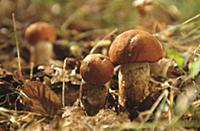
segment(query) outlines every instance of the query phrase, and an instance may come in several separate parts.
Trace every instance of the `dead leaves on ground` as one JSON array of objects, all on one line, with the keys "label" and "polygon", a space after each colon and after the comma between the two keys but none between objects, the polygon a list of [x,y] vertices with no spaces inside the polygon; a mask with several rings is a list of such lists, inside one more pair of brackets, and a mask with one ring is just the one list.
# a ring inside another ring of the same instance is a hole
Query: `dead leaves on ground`
[{"label": "dead leaves on ground", "polygon": [[44,116],[49,116],[51,117],[58,113],[58,110],[61,109],[61,101],[57,94],[51,90],[49,86],[38,81],[28,81],[23,84],[23,86],[22,90],[24,95],[23,94],[22,99],[24,103],[28,110],[42,114],[46,115]]}]

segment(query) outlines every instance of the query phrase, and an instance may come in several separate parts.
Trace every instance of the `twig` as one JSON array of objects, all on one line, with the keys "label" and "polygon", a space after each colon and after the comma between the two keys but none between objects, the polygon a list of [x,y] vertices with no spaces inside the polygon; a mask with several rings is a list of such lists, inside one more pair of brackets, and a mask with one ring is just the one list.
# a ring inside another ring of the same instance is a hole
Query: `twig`
[{"label": "twig", "polygon": [[193,17],[189,19],[182,23],[182,25],[188,24],[189,23],[195,20],[200,18],[200,14],[198,14]]},{"label": "twig", "polygon": [[77,9],[73,14],[69,16],[67,20],[61,25],[61,31],[63,31],[72,23],[76,20],[79,19],[77,18],[85,15],[89,12],[88,8],[89,9],[87,5],[84,4],[84,5]]},{"label": "twig", "polygon": [[102,41],[103,41],[108,37],[116,33],[118,30],[116,27],[113,31],[108,34],[94,46],[91,50],[89,54],[93,54],[96,49],[101,46],[102,46]]},{"label": "twig", "polygon": [[148,114],[145,118],[141,123],[137,129],[137,130],[141,129],[145,122],[149,120],[150,116],[152,115],[156,108],[158,106],[162,99],[163,99],[167,97],[169,93],[167,90],[164,90],[163,92],[159,97],[156,102],[155,102],[151,108],[148,112]]},{"label": "twig", "polygon": [[66,58],[64,59],[63,68],[63,77],[62,90],[62,104],[64,108],[65,104],[65,78],[64,80],[65,76],[64,78],[65,73],[66,69],[65,71],[66,65],[68,58]]},{"label": "twig", "polygon": [[168,113],[169,117],[168,118],[170,124],[172,120],[173,107],[174,103],[174,91],[173,87],[170,86],[169,97],[169,101],[170,101],[169,105],[169,109]]},{"label": "twig", "polygon": [[[7,109],[3,107],[0,107],[0,113],[9,114],[9,116],[8,116],[9,118],[11,113],[16,115],[19,114],[32,114],[37,116],[41,116],[42,117],[43,116],[48,117],[48,115],[36,113],[37,112],[33,112],[21,110],[17,110]],[[5,114],[5,116],[6,116],[6,115]]]},{"label": "twig", "polygon": [[[160,32],[153,34],[156,36],[161,40],[167,41],[172,40],[174,42],[182,44],[184,43],[188,43],[188,41],[190,41],[198,40],[199,38],[199,28],[198,24],[199,26],[199,21],[198,21],[200,17],[200,14],[198,14],[193,17],[179,24],[167,26],[169,27],[164,30]],[[182,37],[178,35],[177,38],[175,33],[179,32],[177,33],[188,32]],[[191,38],[188,40],[187,39],[189,37]],[[170,36],[167,35],[170,34]]]},{"label": "twig", "polygon": [[12,15],[12,19],[13,23],[14,33],[15,40],[17,52],[18,65],[18,69],[19,77],[22,78],[23,78],[21,66],[21,61],[20,57],[21,59],[20,55],[19,42],[17,35],[16,26],[15,14],[13,12]]},{"label": "twig", "polygon": [[102,28],[104,29],[97,29],[91,30],[84,32],[81,33],[77,35],[72,38],[74,41],[77,41],[84,38],[97,33],[102,33],[107,32],[111,29],[107,28]]}]

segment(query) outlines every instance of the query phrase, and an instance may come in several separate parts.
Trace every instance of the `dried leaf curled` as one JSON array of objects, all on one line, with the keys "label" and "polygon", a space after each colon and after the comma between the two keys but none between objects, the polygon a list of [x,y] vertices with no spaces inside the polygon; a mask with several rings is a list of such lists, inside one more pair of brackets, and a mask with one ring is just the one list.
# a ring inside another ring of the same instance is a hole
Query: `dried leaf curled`
[{"label": "dried leaf curled", "polygon": [[51,90],[49,86],[42,83],[38,81],[29,81],[24,83],[22,90],[25,95],[21,98],[24,98],[22,99],[26,107],[31,111],[43,114],[50,116],[51,116],[55,115],[60,108],[61,106],[61,101],[57,94]]}]

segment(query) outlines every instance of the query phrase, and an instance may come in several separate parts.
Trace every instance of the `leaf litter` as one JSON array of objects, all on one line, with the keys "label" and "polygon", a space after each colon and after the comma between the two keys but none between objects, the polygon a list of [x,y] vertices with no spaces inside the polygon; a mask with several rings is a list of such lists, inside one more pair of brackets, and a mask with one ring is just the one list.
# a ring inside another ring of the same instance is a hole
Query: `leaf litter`
[{"label": "leaf litter", "polygon": [[[31,21],[23,21],[27,16],[21,17],[16,14],[17,19],[16,23],[18,38],[19,36],[22,69],[23,79],[18,77],[17,68],[18,59],[16,58],[17,52],[14,42],[15,41],[11,30],[13,26],[10,17],[1,22],[0,31],[0,95],[0,128],[7,130],[115,130],[138,129],[148,130],[151,129],[159,129],[176,130],[199,129],[200,114],[199,87],[200,83],[199,44],[199,14],[195,15],[184,22],[174,23],[179,18],[177,13],[164,10],[163,6],[172,8],[164,3],[148,1],[138,6],[137,9],[141,15],[139,19],[140,23],[134,27],[146,29],[153,33],[162,42],[165,49],[167,57],[152,65],[151,78],[149,85],[152,92],[139,106],[135,108],[136,117],[131,121],[127,113],[120,110],[117,100],[118,98],[117,73],[118,71],[116,67],[112,82],[105,86],[110,87],[105,109],[100,110],[95,116],[87,116],[80,104],[79,97],[79,93],[81,82],[81,77],[79,71],[81,61],[87,54],[95,52],[106,54],[109,46],[118,33],[125,29],[116,30],[109,28],[101,27],[102,23],[115,24],[110,21],[99,22],[99,25],[84,19],[79,22],[75,20],[89,15],[90,7],[96,3],[88,0],[82,7],[80,3],[71,2],[71,6],[79,8],[61,25],[62,30],[58,34],[58,41],[56,41],[54,47],[55,55],[55,59],[46,65],[39,65],[31,67],[29,63],[31,58],[30,47],[26,45],[23,36],[23,32],[26,26],[33,21],[37,20],[39,16],[33,16]],[[63,81],[65,84],[65,103],[66,107],[62,107],[62,91]],[[42,9],[33,4],[28,8],[24,2],[24,8],[31,10]],[[113,9],[107,11],[121,10],[119,5],[109,3]],[[156,13],[159,10],[163,11],[164,16],[157,19],[160,15]],[[99,10],[103,11],[104,6],[91,9],[94,10]],[[53,13],[46,17],[44,10],[43,15],[47,19],[52,16],[55,17]],[[63,70],[64,59],[67,59],[66,68]],[[125,16],[122,11],[121,17],[126,19],[130,18]],[[146,22],[150,13],[151,19],[149,23]],[[56,22],[64,22],[59,17]],[[108,19],[112,20],[112,16],[106,15]],[[93,17],[95,22],[100,19]],[[41,6],[47,10],[47,6]],[[84,10],[82,15],[80,10]],[[16,7],[17,11],[20,8]],[[98,2],[103,5],[104,3]]]}]

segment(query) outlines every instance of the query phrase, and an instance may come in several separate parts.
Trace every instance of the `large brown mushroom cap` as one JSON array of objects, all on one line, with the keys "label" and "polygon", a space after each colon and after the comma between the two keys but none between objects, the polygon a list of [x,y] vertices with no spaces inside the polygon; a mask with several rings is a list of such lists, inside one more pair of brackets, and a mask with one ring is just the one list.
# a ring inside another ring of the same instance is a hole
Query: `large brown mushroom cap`
[{"label": "large brown mushroom cap", "polygon": [[84,59],[81,65],[80,70],[81,75],[85,82],[98,85],[102,85],[109,81],[112,77],[113,73],[113,68],[114,68],[112,63],[111,62],[108,57],[100,54],[90,54]]},{"label": "large brown mushroom cap", "polygon": [[32,24],[26,29],[25,34],[25,39],[31,44],[35,44],[42,41],[54,42],[56,38],[56,34],[55,30],[53,26],[45,22],[39,22]]},{"label": "large brown mushroom cap", "polygon": [[115,39],[110,47],[109,52],[109,56],[111,61],[116,64],[124,64],[134,62],[153,62],[157,61],[163,57],[163,51],[162,46],[158,40],[153,36],[149,33],[144,31],[136,30],[130,30],[123,33],[116,37],[116,39]]}]

